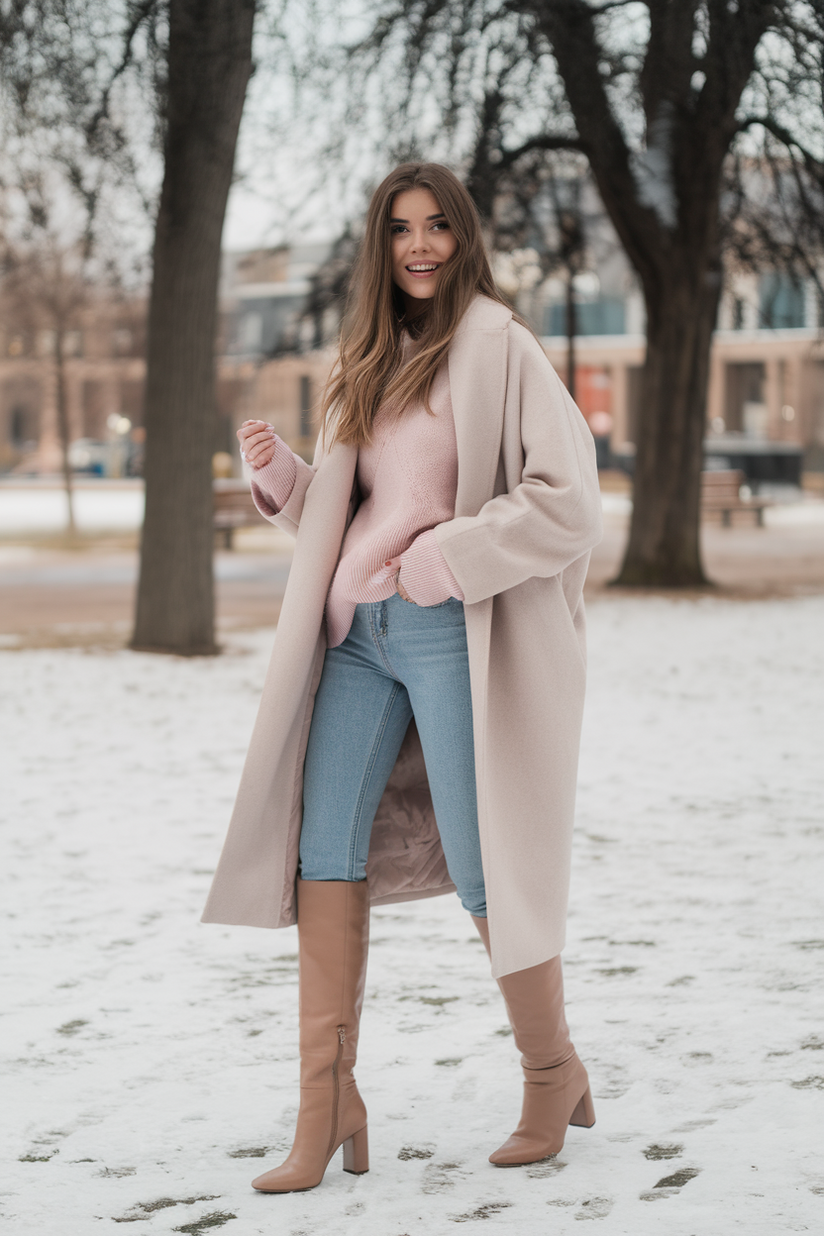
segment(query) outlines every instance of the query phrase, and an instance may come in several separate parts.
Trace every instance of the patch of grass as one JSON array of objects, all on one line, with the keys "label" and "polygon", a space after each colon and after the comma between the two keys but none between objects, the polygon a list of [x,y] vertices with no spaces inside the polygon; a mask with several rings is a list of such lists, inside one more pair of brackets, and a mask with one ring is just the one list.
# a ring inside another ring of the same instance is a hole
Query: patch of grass
[{"label": "patch of grass", "polygon": [[239,1159],[242,1158],[263,1158],[273,1149],[267,1146],[260,1147],[242,1148],[237,1150],[228,1152],[228,1157]]},{"label": "patch of grass", "polygon": [[191,1236],[199,1236],[208,1229],[222,1226],[229,1221],[238,1218],[234,1214],[227,1212],[214,1212],[190,1223],[171,1229],[176,1232],[185,1233]]},{"label": "patch of grass", "polygon": [[398,1153],[398,1159],[405,1161],[412,1160],[427,1160],[433,1157],[434,1151],[428,1148],[421,1148],[409,1146],[404,1146]]},{"label": "patch of grass", "polygon": [[63,1024],[63,1025],[57,1028],[57,1033],[67,1036],[71,1036],[77,1033],[83,1027],[89,1024],[88,1020],[80,1019],[76,1019]]},{"label": "patch of grass", "polygon": [[629,966],[621,966],[617,967],[603,968],[598,970],[597,973],[603,976],[608,977],[623,975],[630,975],[636,973],[639,967]]},{"label": "patch of grass", "polygon": [[805,1079],[791,1083],[792,1087],[799,1090],[808,1089],[813,1089],[824,1090],[824,1077],[820,1076],[812,1076]]},{"label": "patch of grass", "polygon": [[418,998],[420,1002],[430,1006],[440,1007],[448,1003],[454,1002],[458,1000],[458,996],[448,997],[434,997],[420,996]]},{"label": "patch of grass", "polygon": [[[166,1197],[147,1203],[136,1203],[134,1210],[141,1212],[121,1217],[114,1217],[113,1221],[119,1223],[128,1223],[138,1221],[145,1221],[149,1215],[161,1210],[174,1207],[178,1205],[190,1205],[200,1202],[217,1199],[219,1195],[205,1195],[188,1198],[174,1199]],[[173,1230],[190,1230],[186,1228]]]},{"label": "patch of grass", "polygon": [[46,1155],[30,1154],[19,1156],[18,1161],[23,1162],[47,1162],[53,1157],[59,1153],[59,1149],[55,1149]]},{"label": "patch of grass", "polygon": [[679,1188],[687,1183],[694,1178],[700,1173],[700,1169],[687,1167],[679,1170],[671,1175],[663,1178],[656,1183],[654,1189],[665,1188]]},{"label": "patch of grass", "polygon": [[652,1144],[643,1151],[645,1159],[654,1161],[670,1159],[676,1157],[682,1153],[684,1148],[682,1144]]},{"label": "patch of grass", "polygon": [[435,1061],[436,1066],[449,1067],[453,1067],[459,1065],[463,1062],[463,1058],[445,1058]]}]

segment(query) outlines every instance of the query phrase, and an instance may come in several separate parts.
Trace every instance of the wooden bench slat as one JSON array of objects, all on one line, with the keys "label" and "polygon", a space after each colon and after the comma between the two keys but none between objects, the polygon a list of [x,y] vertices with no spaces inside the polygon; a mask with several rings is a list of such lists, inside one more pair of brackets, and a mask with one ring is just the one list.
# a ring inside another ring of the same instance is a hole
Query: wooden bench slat
[{"label": "wooden bench slat", "polygon": [[739,470],[708,470],[701,473],[701,513],[719,512],[724,526],[730,526],[733,512],[741,511],[754,513],[758,526],[764,527],[763,511],[774,504],[771,500],[757,497],[742,498],[740,491],[746,480],[745,474]]},{"label": "wooden bench slat", "polygon": [[214,501],[213,522],[215,530],[223,534],[225,547],[230,550],[233,546],[233,533],[236,528],[259,526],[263,518],[255,505],[248,483],[241,480],[220,479],[213,482],[213,497]]}]

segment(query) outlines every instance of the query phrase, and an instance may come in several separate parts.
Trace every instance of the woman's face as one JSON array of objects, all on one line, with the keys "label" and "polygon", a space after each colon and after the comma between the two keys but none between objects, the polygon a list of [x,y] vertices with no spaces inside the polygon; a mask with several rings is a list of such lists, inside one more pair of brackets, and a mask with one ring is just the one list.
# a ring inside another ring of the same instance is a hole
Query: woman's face
[{"label": "woman's face", "polygon": [[391,204],[390,223],[392,275],[395,283],[401,291],[408,311],[423,310],[425,306],[424,302],[433,297],[444,265],[451,259],[457,247],[457,241],[448,221],[431,191],[421,188],[402,192],[396,195]]}]

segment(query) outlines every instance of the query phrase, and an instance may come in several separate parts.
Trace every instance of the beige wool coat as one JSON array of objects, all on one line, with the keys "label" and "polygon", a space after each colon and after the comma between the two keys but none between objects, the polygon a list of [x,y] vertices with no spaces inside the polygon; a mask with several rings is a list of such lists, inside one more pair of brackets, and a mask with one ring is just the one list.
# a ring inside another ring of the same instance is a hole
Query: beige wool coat
[{"label": "beige wool coat", "polygon": [[[601,510],[593,442],[588,427],[534,337],[501,305],[479,295],[464,316],[449,352],[448,366],[458,451],[458,481],[455,518],[435,528],[441,551],[464,592],[473,716],[479,822],[494,972],[498,977],[557,956],[564,945],[576,779],[585,682],[583,586],[591,549],[601,537]],[[316,454],[314,475],[271,520],[296,535],[296,546],[270,664],[231,823],[202,921],[277,928],[296,921],[295,889],[302,815],[303,760],[326,647],[324,605],[346,530],[356,508],[357,447],[338,444]],[[452,892],[436,825],[419,739],[412,723],[375,816],[367,870],[373,905]]]}]

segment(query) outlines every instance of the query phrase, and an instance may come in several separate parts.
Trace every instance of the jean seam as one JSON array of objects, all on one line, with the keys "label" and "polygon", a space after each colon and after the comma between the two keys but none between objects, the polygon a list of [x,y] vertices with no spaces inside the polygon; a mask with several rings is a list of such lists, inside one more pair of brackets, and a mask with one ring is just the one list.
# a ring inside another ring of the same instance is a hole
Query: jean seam
[{"label": "jean seam", "polygon": [[380,722],[364,774],[354,814],[350,843],[348,871],[350,880],[355,880],[355,867],[357,855],[360,829],[362,821],[362,809],[367,787],[370,783],[377,757],[394,703],[401,688],[401,684],[396,681],[388,699]]},{"label": "jean seam", "polygon": [[[388,633],[388,618],[387,616],[386,625],[381,631],[376,632],[373,624],[372,629],[373,643],[379,655],[384,666],[393,679],[399,682],[399,677],[386,656],[385,651],[380,641],[381,634],[385,637]],[[385,605],[386,601],[379,604]]]}]

